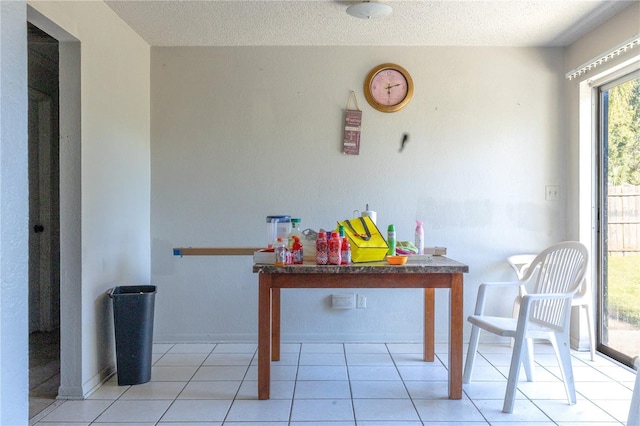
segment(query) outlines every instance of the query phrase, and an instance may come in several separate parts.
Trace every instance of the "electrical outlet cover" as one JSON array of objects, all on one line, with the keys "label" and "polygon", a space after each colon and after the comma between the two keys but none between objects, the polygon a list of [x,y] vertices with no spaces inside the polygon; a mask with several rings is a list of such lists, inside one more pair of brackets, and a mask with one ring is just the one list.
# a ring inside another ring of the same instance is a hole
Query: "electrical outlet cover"
[{"label": "electrical outlet cover", "polygon": [[356,299],[356,306],[358,309],[362,309],[366,308],[366,296],[362,294],[357,294]]},{"label": "electrical outlet cover", "polygon": [[332,294],[332,308],[337,309],[351,309],[355,308],[355,296],[352,292],[351,294]]}]

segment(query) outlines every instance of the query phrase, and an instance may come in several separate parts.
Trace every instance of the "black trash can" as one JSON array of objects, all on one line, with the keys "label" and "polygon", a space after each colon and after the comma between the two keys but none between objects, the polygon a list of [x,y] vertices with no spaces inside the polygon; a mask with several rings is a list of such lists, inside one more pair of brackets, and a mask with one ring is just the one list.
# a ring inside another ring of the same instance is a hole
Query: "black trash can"
[{"label": "black trash can", "polygon": [[109,297],[113,300],[113,306],[117,367],[118,385],[132,385],[145,383],[151,380],[152,349],[153,335],[154,307],[156,287],[148,285],[140,286],[121,286],[112,288],[108,292]]}]

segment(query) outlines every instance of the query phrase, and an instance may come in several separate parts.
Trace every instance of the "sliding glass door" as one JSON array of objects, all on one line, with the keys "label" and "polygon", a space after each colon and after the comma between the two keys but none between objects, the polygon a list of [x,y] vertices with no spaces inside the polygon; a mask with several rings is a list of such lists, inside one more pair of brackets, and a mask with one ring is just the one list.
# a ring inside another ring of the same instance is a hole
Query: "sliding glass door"
[{"label": "sliding glass door", "polygon": [[630,366],[634,356],[640,355],[640,71],[625,76],[599,88],[600,100],[600,111],[599,206],[598,213],[599,252],[596,258],[599,270],[598,289],[598,350]]}]

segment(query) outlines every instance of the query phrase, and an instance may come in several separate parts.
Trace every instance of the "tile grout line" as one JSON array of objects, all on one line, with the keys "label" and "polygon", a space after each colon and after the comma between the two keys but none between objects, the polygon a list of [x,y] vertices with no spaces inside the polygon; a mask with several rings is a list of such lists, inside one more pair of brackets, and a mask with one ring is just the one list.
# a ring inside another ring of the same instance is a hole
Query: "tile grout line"
[{"label": "tile grout line", "polygon": [[[528,401],[547,417],[548,420],[557,426],[557,423],[537,404],[523,392],[519,388],[518,384],[519,380],[519,376],[517,381],[516,379],[516,386],[515,393],[520,392],[525,398]],[[497,371],[504,377],[507,383],[509,379],[507,374],[506,376],[498,367],[498,366],[491,362],[482,352],[481,356]],[[533,361],[533,369],[536,369],[536,364],[548,371],[546,367],[535,361],[535,355]],[[518,369],[518,376],[522,373],[522,369]],[[513,357],[513,352],[511,352],[511,357]],[[535,375],[535,372],[532,372],[532,375]],[[549,371],[554,377],[556,376]],[[506,387],[505,390],[506,393]],[[517,397],[516,400],[517,403]]]},{"label": "tile grout line", "polygon": [[343,354],[345,365],[346,375],[347,373],[347,379],[349,387],[350,400],[352,409],[353,417],[354,424],[357,425],[356,411],[354,399],[353,390],[350,371],[347,354],[346,348],[346,344],[343,343],[342,346]]},{"label": "tile grout line", "polygon": [[[209,351],[195,371],[191,377],[186,383],[182,389],[171,401],[171,402],[158,419],[155,423],[155,425],[158,425],[166,415],[167,413],[173,406],[178,399],[179,396],[184,390],[195,376],[199,370],[204,364],[209,356],[213,353],[218,344],[216,343],[213,348]],[[170,350],[176,346],[174,344],[163,356],[168,354]],[[123,392],[118,399],[124,394]],[[162,357],[156,361],[160,361]]]},{"label": "tile grout line", "polygon": [[[488,425],[491,425],[491,423],[484,413],[480,409],[475,400],[468,395],[466,390],[464,390],[464,382],[463,384],[463,392],[467,397],[472,404]],[[478,354],[486,360],[486,358],[483,353],[482,353],[478,350],[477,355],[476,353],[476,357]],[[448,364],[447,366],[447,371],[448,369]]]},{"label": "tile grout line", "polygon": [[291,398],[291,403],[289,411],[289,416],[287,424],[291,426],[293,412],[294,404],[298,381],[299,371],[302,353],[302,342],[299,345],[297,356],[296,371],[294,379],[293,388]]},{"label": "tile grout line", "polygon": [[[90,426],[96,424],[100,424],[96,422],[100,416],[101,416],[110,408],[117,402],[118,402],[125,393],[131,389],[131,385],[127,385],[127,388],[114,399],[110,401],[112,402],[103,410],[92,420],[88,423]],[[166,350],[156,361],[156,363],[170,351],[176,345],[172,343],[171,347]],[[109,377],[117,376],[117,371]],[[153,423],[156,424],[160,421],[159,420]],[[153,356],[153,348],[152,350],[152,358]],[[100,387],[105,384],[104,383],[100,385]],[[88,400],[87,398],[82,401]],[[68,399],[63,402],[69,401]],[[154,362],[152,366],[155,364]]]}]

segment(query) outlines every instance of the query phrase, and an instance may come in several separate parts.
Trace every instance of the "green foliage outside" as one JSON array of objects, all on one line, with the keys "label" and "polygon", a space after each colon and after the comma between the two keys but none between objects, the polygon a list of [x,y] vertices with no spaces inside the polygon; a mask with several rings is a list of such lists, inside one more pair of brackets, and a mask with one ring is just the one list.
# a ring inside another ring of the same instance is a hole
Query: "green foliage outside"
[{"label": "green foliage outside", "polygon": [[[640,185],[640,78],[636,78],[608,90],[608,185]],[[608,256],[608,262],[607,291],[609,316],[640,327],[640,256],[630,256],[624,257]]]},{"label": "green foliage outside", "polygon": [[640,77],[616,86],[608,91],[608,184],[616,186],[623,185],[640,185]]},{"label": "green foliage outside", "polygon": [[640,256],[608,256],[608,278],[607,282],[608,290],[608,316],[640,327]]}]

